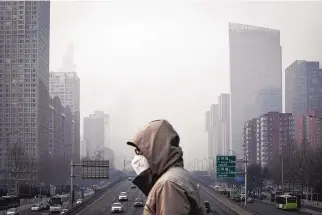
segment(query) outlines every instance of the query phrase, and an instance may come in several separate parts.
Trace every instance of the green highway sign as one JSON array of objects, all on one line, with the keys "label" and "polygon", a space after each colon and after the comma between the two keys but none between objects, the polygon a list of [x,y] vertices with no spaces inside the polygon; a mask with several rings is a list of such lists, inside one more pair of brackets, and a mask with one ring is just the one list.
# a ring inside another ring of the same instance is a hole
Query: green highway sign
[{"label": "green highway sign", "polygon": [[217,178],[235,178],[236,176],[236,156],[224,156],[218,155],[216,156]]}]

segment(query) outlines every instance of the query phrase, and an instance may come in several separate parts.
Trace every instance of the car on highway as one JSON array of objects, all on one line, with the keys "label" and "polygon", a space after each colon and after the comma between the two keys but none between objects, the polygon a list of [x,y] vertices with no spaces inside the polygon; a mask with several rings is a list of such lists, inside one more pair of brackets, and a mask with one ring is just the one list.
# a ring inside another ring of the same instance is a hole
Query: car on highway
[{"label": "car on highway", "polygon": [[253,203],[254,201],[255,200],[251,197],[248,197],[247,199],[247,203]]},{"label": "car on highway", "polygon": [[8,210],[6,214],[7,215],[19,215],[19,212],[17,208],[12,208],[8,209]]},{"label": "car on highway", "polygon": [[131,184],[130,188],[133,189],[135,189],[137,187],[133,184]]},{"label": "car on highway", "polygon": [[82,203],[82,199],[78,199],[76,202],[76,204],[81,204]]},{"label": "car on highway", "polygon": [[211,208],[209,202],[208,201],[204,201],[204,205],[207,213],[210,212],[211,212]]},{"label": "car on highway", "polygon": [[50,207],[48,203],[44,203],[40,205],[42,206],[41,207],[45,210],[49,210]]},{"label": "car on highway", "polygon": [[118,201],[128,201],[128,196],[126,192],[121,192],[118,199],[120,200]]},{"label": "car on highway", "polygon": [[43,209],[41,205],[42,204],[36,204],[31,207],[31,211],[41,211]]},{"label": "car on highway", "polygon": [[134,203],[134,207],[143,207],[144,205],[143,199],[139,198],[136,198]]},{"label": "car on highway", "polygon": [[122,204],[120,203],[113,203],[111,207],[111,212],[114,213],[121,213],[125,211],[125,210]]},{"label": "car on highway", "polygon": [[69,210],[67,209],[62,209],[60,213],[60,215],[67,214],[65,213]]},{"label": "car on highway", "polygon": [[128,181],[133,181],[133,179],[134,178],[130,177],[129,176]]}]

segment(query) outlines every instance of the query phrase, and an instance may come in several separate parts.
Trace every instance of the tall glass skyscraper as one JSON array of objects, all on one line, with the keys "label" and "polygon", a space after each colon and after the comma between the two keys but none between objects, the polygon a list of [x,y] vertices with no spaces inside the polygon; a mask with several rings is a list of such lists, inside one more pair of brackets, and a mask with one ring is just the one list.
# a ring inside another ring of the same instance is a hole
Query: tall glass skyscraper
[{"label": "tall glass skyscraper", "polygon": [[[231,115],[232,137],[232,146],[234,151],[240,155],[243,143],[243,126],[246,121],[259,116],[261,114],[261,109],[265,109],[262,104],[257,104],[256,100],[264,90],[274,89],[272,96],[272,102],[276,103],[274,107],[278,106],[279,111],[274,108],[274,111],[282,112],[282,93],[280,93],[280,98],[276,100],[276,88],[282,92],[282,63],[280,39],[280,32],[277,30],[234,23],[229,23],[229,38],[230,60],[230,78],[231,100]],[[265,95],[265,101],[269,100],[269,95]]]}]

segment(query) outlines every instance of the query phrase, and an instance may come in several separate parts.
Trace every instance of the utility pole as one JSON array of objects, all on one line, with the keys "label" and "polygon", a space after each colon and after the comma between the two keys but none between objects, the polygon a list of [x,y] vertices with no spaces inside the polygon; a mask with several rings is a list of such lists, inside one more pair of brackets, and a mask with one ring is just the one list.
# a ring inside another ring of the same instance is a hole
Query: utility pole
[{"label": "utility pole", "polygon": [[73,180],[75,176],[74,175],[74,168],[73,159],[71,159],[71,181],[70,185],[71,183],[70,191],[71,205],[73,205],[74,199],[74,195],[73,184]]},{"label": "utility pole", "polygon": [[281,172],[282,175],[281,177],[282,179],[282,194],[284,194],[284,153],[283,144],[282,146],[282,153],[281,154],[282,160],[281,164],[282,162],[281,166],[282,164],[281,168],[282,172],[281,170],[282,174]]},{"label": "utility pole", "polygon": [[245,201],[244,203],[246,208],[247,206],[247,155],[245,152],[244,168],[245,166],[245,180],[244,178],[245,185],[244,183],[245,191]]}]

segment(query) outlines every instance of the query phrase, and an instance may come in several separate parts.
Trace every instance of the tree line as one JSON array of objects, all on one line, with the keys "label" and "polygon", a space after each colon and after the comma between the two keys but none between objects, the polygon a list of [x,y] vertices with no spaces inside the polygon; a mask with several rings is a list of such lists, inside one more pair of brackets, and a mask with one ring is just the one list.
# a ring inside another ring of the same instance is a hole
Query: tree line
[{"label": "tree line", "polygon": [[250,164],[248,167],[248,183],[249,191],[252,192],[256,191],[260,192],[262,189],[266,180],[271,180],[276,185],[282,185],[282,160],[283,162],[283,177],[284,187],[294,193],[295,188],[300,189],[302,194],[307,189],[311,192],[322,193],[322,148],[313,147],[308,141],[301,144],[298,144],[291,142],[284,144],[279,153],[275,154],[267,166],[263,167],[258,164]]}]

